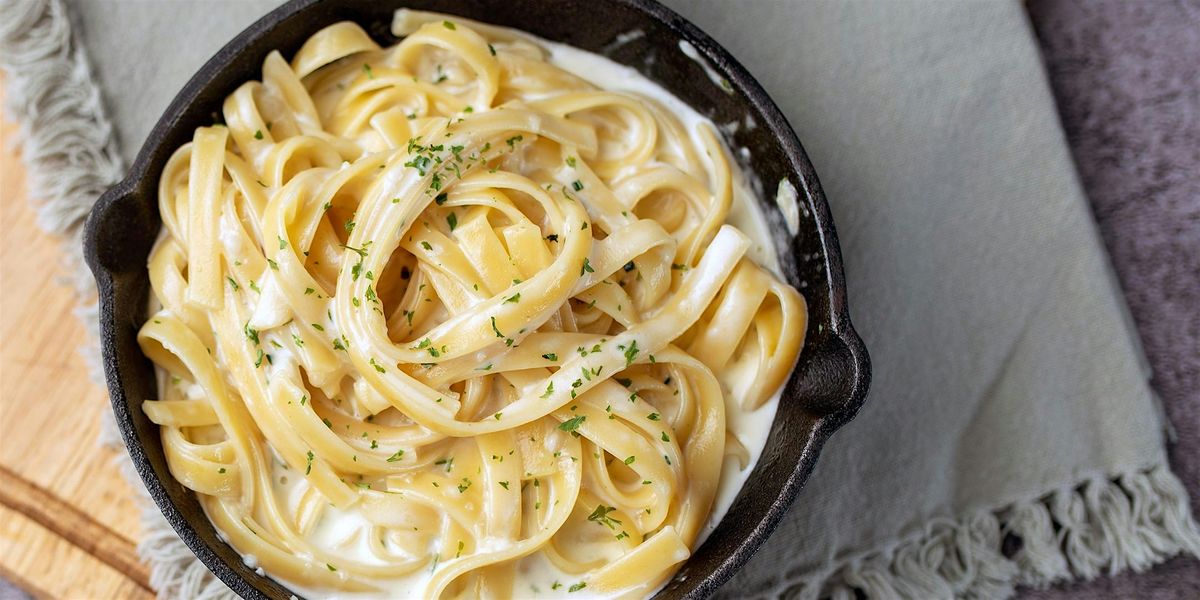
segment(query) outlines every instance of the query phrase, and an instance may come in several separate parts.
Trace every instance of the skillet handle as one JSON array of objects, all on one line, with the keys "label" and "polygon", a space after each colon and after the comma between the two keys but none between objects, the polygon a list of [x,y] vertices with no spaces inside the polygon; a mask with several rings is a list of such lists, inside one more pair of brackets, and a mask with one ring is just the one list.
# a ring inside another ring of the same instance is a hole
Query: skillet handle
[{"label": "skillet handle", "polygon": [[831,328],[823,328],[808,342],[811,353],[797,365],[798,393],[807,408],[817,416],[830,416],[839,425],[853,418],[865,400],[871,379],[871,365],[869,355],[861,338],[845,318]]}]

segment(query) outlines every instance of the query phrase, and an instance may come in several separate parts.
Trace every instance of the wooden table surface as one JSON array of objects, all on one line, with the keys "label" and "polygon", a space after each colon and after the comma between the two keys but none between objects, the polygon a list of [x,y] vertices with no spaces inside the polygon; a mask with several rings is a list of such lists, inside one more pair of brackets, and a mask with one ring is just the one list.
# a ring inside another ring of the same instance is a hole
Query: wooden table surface
[{"label": "wooden table surface", "polygon": [[69,268],[64,264],[60,238],[44,233],[35,223],[35,211],[29,198],[22,164],[11,142],[17,131],[11,123],[0,123],[0,291],[0,498],[0,575],[37,598],[152,598],[147,569],[137,560],[136,547],[140,529],[138,508],[114,461],[123,450],[103,449],[97,441],[101,412],[108,410],[107,393],[89,379],[88,367],[77,350],[89,340],[74,313],[80,299],[64,280]]}]

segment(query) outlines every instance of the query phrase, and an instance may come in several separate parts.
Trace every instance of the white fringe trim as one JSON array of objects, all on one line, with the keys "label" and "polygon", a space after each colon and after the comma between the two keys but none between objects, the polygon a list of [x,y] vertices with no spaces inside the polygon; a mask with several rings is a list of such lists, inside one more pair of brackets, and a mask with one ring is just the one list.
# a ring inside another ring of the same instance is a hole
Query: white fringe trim
[{"label": "white fringe trim", "polygon": [[[1019,585],[1041,587],[1074,578],[1088,579],[1129,569],[1140,571],[1182,552],[1200,556],[1200,531],[1191,513],[1185,489],[1164,464],[1143,470],[1090,479],[1080,485],[996,510],[983,510],[959,520],[934,519],[918,533],[885,548],[849,556],[821,572],[788,575],[767,584],[754,596],[764,598],[855,600],[860,594],[872,599],[1008,598]],[[0,66],[7,74],[7,109],[18,125],[33,198],[40,198],[39,223],[45,230],[66,235],[66,261],[75,287],[85,299],[94,295],[94,285],[80,254],[80,226],[97,197],[122,176],[123,167],[100,96],[80,46],[72,40],[69,20],[61,0],[2,0],[0,28]],[[144,528],[138,554],[150,566],[150,583],[160,598],[214,600],[236,597],[198,561],[170,527],[145,492],[127,454],[121,453],[116,462],[139,497]],[[105,411],[100,442],[113,447],[122,444],[110,411]],[[97,332],[95,302],[89,302],[77,312],[91,333]],[[97,346],[93,343],[83,350],[96,380],[101,381]],[[746,597],[745,591],[720,594]]]},{"label": "white fringe trim", "polygon": [[0,66],[9,76],[6,80],[6,108],[20,129],[13,142],[21,144],[28,175],[30,195],[40,200],[38,224],[45,230],[67,236],[66,258],[76,289],[91,289],[91,277],[81,257],[80,226],[97,197],[121,178],[124,168],[114,143],[112,127],[102,107],[99,93],[80,46],[72,42],[69,20],[63,5],[57,0],[4,0],[2,8],[4,19],[0,20]]},{"label": "white fringe trim", "polygon": [[919,532],[882,549],[848,556],[823,572],[794,574],[769,583],[752,593],[721,593],[717,596],[799,600],[852,600],[862,597],[874,599],[1012,598],[1018,586],[1042,588],[1061,581],[1091,579],[1128,570],[1141,572],[1182,552],[1200,557],[1200,529],[1193,517],[1185,488],[1164,463],[1141,470],[1090,479],[1073,488],[1063,489],[1038,498],[1019,501],[998,510],[982,510],[960,520],[938,519],[929,523]]},{"label": "white fringe trim", "polygon": [[[76,312],[93,341],[81,349],[93,380],[103,385],[97,340],[98,318],[94,282],[82,256],[81,238],[83,221],[99,196],[123,177],[124,167],[97,87],[81,46],[72,38],[70,21],[61,0],[2,0],[0,8],[0,67],[6,74],[6,107],[9,117],[19,125],[18,139],[29,180],[30,197],[38,199],[38,223],[46,231],[64,236],[64,265],[70,274],[69,283],[80,294],[81,306]],[[199,562],[161,515],[140,480],[127,453],[121,452],[115,461],[134,491],[141,514],[142,540],[138,547],[139,556],[150,567],[150,584],[162,599],[216,600],[237,597]],[[98,443],[124,449],[110,410],[103,410]]]}]

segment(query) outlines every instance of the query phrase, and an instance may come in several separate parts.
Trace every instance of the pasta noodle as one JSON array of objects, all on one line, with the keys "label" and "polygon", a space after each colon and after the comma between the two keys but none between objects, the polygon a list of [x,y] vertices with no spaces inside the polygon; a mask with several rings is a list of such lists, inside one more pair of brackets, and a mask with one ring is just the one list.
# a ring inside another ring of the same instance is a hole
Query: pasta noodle
[{"label": "pasta noodle", "polygon": [[289,62],[276,51],[264,60],[261,81],[248,81],[225,99],[222,124],[202,128],[167,161],[158,194],[164,231],[149,260],[153,312],[137,338],[159,373],[159,397],[142,408],[159,427],[171,473],[196,494],[211,521],[247,562],[303,593],[396,597],[523,597],[531,591],[579,596],[650,596],[701,541],[727,463],[743,469],[762,439],[748,439],[734,421],[768,403],[787,377],[802,346],[807,312],[801,295],[746,255],[752,241],[728,221],[739,175],[710,124],[692,128],[656,98],[602,89],[548,61],[544,43],[518,32],[431,13],[400,11],[395,26],[403,41],[382,49],[355,23],[336,23],[314,34]]}]

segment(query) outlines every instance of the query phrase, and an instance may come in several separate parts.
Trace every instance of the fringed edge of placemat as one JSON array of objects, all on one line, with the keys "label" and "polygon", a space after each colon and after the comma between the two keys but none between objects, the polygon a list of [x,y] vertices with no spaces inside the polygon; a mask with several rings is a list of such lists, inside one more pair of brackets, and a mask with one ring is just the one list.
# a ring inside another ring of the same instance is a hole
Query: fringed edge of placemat
[{"label": "fringed edge of placemat", "polygon": [[[96,199],[122,177],[124,166],[116,147],[112,126],[102,106],[99,92],[82,50],[73,40],[68,16],[62,2],[47,0],[5,0],[1,6],[5,17],[0,23],[0,68],[6,72],[6,109],[18,126],[18,135],[11,141],[20,145],[29,180],[30,197],[38,198],[38,224],[47,231],[65,236],[65,249],[74,287],[81,291],[94,289],[91,276],[82,258],[81,226]],[[94,319],[89,324],[95,332]]]},{"label": "fringed edge of placemat", "polygon": [[[29,196],[36,199],[39,226],[45,231],[62,236],[66,281],[80,296],[78,315],[88,333],[90,343],[81,349],[95,383],[104,384],[99,358],[97,309],[94,282],[82,255],[82,226],[93,204],[104,191],[119,181],[125,172],[113,131],[83,49],[73,35],[68,12],[61,0],[4,0],[0,7],[0,70],[5,71],[5,109],[19,131],[11,143],[20,145],[28,179]],[[165,520],[143,486],[124,447],[110,410],[103,410],[98,444],[122,449],[116,458],[117,466],[132,488],[141,514],[142,538],[137,547],[140,558],[150,567],[149,583],[160,598],[210,600],[237,596],[200,563]]]},{"label": "fringed edge of placemat", "polygon": [[[1076,486],[1017,502],[997,510],[982,510],[959,520],[937,518],[913,534],[879,549],[848,556],[820,572],[788,574],[755,595],[760,598],[852,600],[860,592],[871,598],[1009,598],[1019,584],[1042,588],[1056,582],[1114,574],[1129,569],[1139,572],[1184,551],[1200,557],[1200,529],[1192,516],[1186,490],[1164,463],[1112,476],[1095,476]],[[96,84],[81,46],[72,38],[70,21],[61,0],[5,0],[1,8],[7,19],[0,23],[0,68],[6,72],[6,109],[19,125],[19,142],[30,181],[30,196],[38,199],[39,224],[47,231],[65,236],[65,259],[74,285],[84,303],[78,313],[94,342],[98,328],[92,279],[82,258],[80,228],[95,200],[122,176],[124,167]],[[126,453],[117,456],[120,470],[134,488],[142,512],[143,538],[137,550],[150,569],[150,583],[162,598],[193,598],[203,600],[233,597],[233,593],[200,563],[164,519],[146,492]],[[111,446],[122,445],[109,411],[105,411],[99,443]],[[92,368],[92,378],[102,383],[96,343],[81,349]]]},{"label": "fringed edge of placemat", "polygon": [[753,597],[765,598],[854,600],[859,592],[869,598],[1010,598],[1019,586],[1042,588],[1061,581],[1088,580],[1129,570],[1140,572],[1184,552],[1200,557],[1200,529],[1193,517],[1186,489],[1165,463],[1114,475],[1092,477],[1079,484],[995,509],[981,510],[960,519],[935,519],[914,533],[879,549],[847,556],[820,572],[785,575],[768,589],[758,591]]}]

